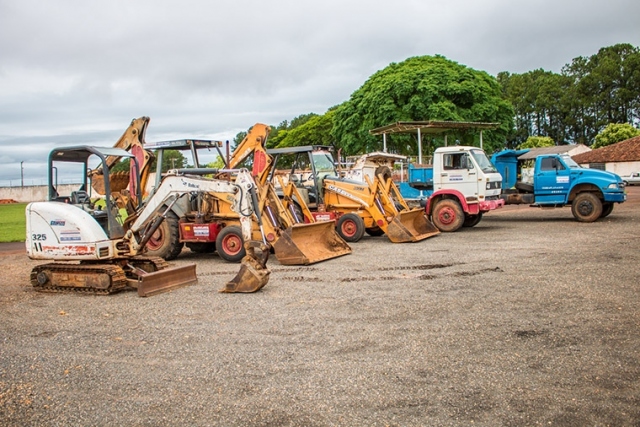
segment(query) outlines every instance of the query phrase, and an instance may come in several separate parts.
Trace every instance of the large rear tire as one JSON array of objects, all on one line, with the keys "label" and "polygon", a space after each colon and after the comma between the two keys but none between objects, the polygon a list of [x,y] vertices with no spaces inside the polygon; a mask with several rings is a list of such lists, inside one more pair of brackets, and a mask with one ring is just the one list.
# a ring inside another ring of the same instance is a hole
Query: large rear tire
[{"label": "large rear tire", "polygon": [[359,215],[352,213],[347,213],[340,217],[337,222],[336,229],[339,235],[347,242],[357,242],[363,237],[365,230],[364,222]]},{"label": "large rear tire", "polygon": [[240,262],[246,254],[241,228],[236,226],[226,226],[221,230],[216,239],[216,249],[220,257],[229,262]]},{"label": "large rear tire", "polygon": [[463,223],[463,227],[473,227],[479,223],[481,221],[483,213],[481,212],[476,215],[469,215],[465,216],[465,219]]},{"label": "large rear tire", "polygon": [[441,199],[435,206],[432,212],[432,221],[439,230],[443,232],[454,232],[460,229],[463,225],[465,219],[464,212],[457,201],[450,199]]},{"label": "large rear tire", "polygon": [[580,222],[593,222],[600,218],[603,211],[603,207],[602,203],[598,197],[592,193],[585,192],[578,194],[572,203],[572,207],[571,207],[573,216]]},{"label": "large rear tire", "polygon": [[179,255],[183,248],[183,244],[180,240],[179,227],[177,215],[172,211],[167,212],[165,220],[161,224],[147,243],[145,255],[150,256],[155,256],[160,257],[166,260],[173,260]]}]

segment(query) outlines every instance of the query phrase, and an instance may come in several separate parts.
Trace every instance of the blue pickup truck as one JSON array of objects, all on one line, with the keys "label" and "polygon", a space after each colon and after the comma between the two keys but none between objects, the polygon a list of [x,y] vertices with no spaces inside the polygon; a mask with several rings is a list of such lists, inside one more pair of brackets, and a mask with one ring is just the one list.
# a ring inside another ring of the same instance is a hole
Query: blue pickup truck
[{"label": "blue pickup truck", "polygon": [[501,198],[505,200],[505,204],[528,204],[534,207],[556,207],[571,206],[573,216],[580,222],[592,222],[609,215],[612,211],[615,203],[623,203],[626,199],[623,180],[616,174],[600,170],[583,168],[573,161],[568,154],[543,154],[535,156],[527,156],[530,150],[523,150],[506,150],[492,155],[492,162],[503,177]]}]

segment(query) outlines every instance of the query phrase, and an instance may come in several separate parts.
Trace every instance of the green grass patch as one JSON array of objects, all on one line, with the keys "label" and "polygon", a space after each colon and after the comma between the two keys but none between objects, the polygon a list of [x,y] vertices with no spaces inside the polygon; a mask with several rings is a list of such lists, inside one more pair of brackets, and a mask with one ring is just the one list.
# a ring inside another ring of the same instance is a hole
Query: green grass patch
[{"label": "green grass patch", "polygon": [[24,242],[26,237],[26,219],[25,210],[27,203],[19,203],[15,204],[0,204],[0,242]]}]

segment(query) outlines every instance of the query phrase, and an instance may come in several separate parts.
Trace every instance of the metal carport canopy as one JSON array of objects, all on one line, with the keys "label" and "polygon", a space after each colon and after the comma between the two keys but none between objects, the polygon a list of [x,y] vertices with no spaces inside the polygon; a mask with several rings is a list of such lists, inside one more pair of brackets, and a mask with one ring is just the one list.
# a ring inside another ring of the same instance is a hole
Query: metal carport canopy
[{"label": "metal carport canopy", "polygon": [[482,130],[494,130],[499,127],[501,123],[474,122],[438,121],[401,121],[381,127],[370,130],[370,134],[375,135],[383,135],[383,151],[386,151],[386,134],[401,133],[411,133],[416,132],[418,136],[418,152],[419,158],[418,162],[422,163],[422,152],[421,133],[432,134],[441,134],[453,130],[480,130],[480,143],[482,149]]}]

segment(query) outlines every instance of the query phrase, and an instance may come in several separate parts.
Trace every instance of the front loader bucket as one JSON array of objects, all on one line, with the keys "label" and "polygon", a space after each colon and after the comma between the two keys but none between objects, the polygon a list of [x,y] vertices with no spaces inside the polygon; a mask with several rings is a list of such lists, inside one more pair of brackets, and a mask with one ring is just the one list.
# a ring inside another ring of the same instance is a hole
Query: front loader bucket
[{"label": "front loader bucket", "polygon": [[386,234],[391,242],[395,243],[416,242],[431,237],[440,233],[440,232],[426,217],[423,209],[411,209],[411,210],[399,212],[387,226]]},{"label": "front loader bucket", "polygon": [[[259,290],[266,285],[269,279],[270,271],[266,266],[269,254],[269,246],[257,241],[250,241],[245,243],[245,248],[247,255],[242,259],[240,271],[237,274],[225,287],[218,291],[222,293],[251,293]],[[259,249],[260,253],[256,253],[256,249]]]},{"label": "front loader bucket", "polygon": [[284,231],[274,244],[274,249],[275,255],[279,262],[284,265],[307,265],[334,258],[351,253],[351,247],[335,232],[335,224],[332,220],[314,223],[304,224],[295,224]]},{"label": "front loader bucket", "polygon": [[157,294],[193,284],[197,282],[196,268],[196,264],[189,264],[184,266],[167,268],[153,272],[141,274],[133,286],[137,288],[138,295],[142,297],[152,296]]}]

